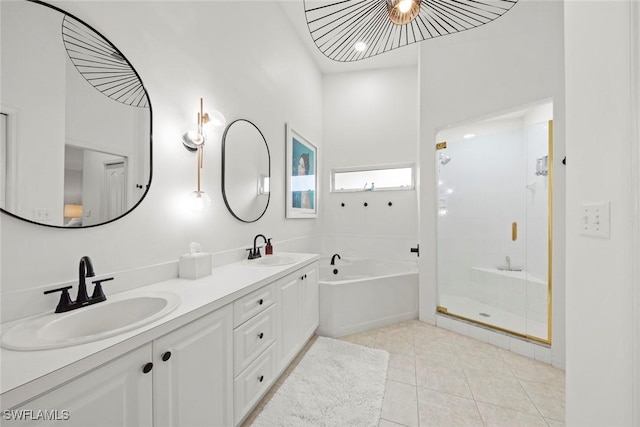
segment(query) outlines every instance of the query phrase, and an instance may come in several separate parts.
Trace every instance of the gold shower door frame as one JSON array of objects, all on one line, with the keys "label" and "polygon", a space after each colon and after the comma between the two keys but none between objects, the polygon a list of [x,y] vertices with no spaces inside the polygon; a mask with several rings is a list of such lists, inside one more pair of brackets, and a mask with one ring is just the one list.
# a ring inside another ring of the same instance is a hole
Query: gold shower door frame
[{"label": "gold shower door frame", "polygon": [[553,223],[553,166],[554,162],[553,151],[553,120],[548,120],[548,154],[549,158],[548,165],[548,179],[549,183],[548,192],[548,259],[547,286],[547,339],[534,336],[511,330],[456,314],[448,312],[447,308],[439,305],[437,307],[437,312],[444,315],[482,326],[547,345],[551,345],[552,339],[552,275]]}]

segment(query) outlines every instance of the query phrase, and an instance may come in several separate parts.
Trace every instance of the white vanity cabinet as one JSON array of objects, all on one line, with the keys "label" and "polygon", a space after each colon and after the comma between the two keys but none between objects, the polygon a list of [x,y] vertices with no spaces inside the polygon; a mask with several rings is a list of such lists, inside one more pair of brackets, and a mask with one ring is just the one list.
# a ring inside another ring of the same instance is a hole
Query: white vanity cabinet
[{"label": "white vanity cabinet", "polygon": [[232,305],[230,304],[153,341],[153,383],[154,427],[164,427],[195,426],[199,425],[216,426],[230,426],[233,422],[233,370]]},{"label": "white vanity cabinet", "polygon": [[290,363],[306,342],[314,333],[319,323],[319,299],[318,276],[318,263],[315,262],[277,281],[276,286],[278,306],[278,370],[282,371]]},{"label": "white vanity cabinet", "polygon": [[[192,426],[201,425],[226,427],[233,424],[233,376],[232,306],[227,305],[190,323],[53,390],[16,410],[59,410],[53,414],[59,421],[38,423],[28,420],[24,425],[105,426],[139,427]],[[61,420],[65,415],[61,410],[68,410],[68,421]],[[35,412],[22,415],[31,418],[37,416]]]},{"label": "white vanity cabinet", "polygon": [[19,407],[8,410],[11,421],[7,419],[7,410],[3,414],[6,425],[17,426],[38,426],[61,425],[72,427],[101,426],[114,426],[133,427],[151,426],[153,421],[152,402],[152,372],[147,365],[152,357],[152,344],[147,344],[120,357]]},{"label": "white vanity cabinet", "polygon": [[[171,427],[204,425],[225,427],[239,425],[274,383],[313,334],[319,323],[318,288],[318,261],[313,261],[278,279],[262,278],[262,285],[248,284],[254,290],[240,288],[236,297],[228,296],[225,302],[194,320],[178,322],[173,330],[161,324],[162,331],[147,338],[132,337],[138,347],[88,371],[74,371],[78,376],[59,385],[52,379],[41,381],[51,381],[47,392],[3,411],[3,425],[42,426],[58,425],[75,426]],[[64,366],[72,370],[73,363]],[[13,420],[6,419],[8,411]]]}]

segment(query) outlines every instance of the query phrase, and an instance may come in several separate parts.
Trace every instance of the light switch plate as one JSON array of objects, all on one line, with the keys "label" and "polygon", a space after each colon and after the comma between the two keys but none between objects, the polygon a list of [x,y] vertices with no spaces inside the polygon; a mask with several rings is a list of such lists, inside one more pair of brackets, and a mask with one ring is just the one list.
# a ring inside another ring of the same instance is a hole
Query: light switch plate
[{"label": "light switch plate", "polygon": [[610,202],[603,202],[599,203],[582,203],[582,213],[581,224],[582,228],[581,235],[586,236],[605,238],[610,238]]}]

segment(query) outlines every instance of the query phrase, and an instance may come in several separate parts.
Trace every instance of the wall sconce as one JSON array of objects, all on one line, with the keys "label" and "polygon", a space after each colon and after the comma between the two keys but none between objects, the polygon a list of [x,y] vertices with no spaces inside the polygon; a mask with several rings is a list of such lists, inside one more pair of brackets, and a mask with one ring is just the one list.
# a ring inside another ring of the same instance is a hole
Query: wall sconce
[{"label": "wall sconce", "polygon": [[182,139],[183,146],[188,150],[197,152],[197,190],[188,194],[186,202],[191,211],[205,212],[211,205],[211,197],[201,189],[201,170],[203,166],[203,153],[204,147],[207,137],[204,131],[204,126],[209,123],[214,128],[224,127],[226,123],[224,116],[219,111],[214,111],[211,116],[203,111],[203,98],[200,98],[200,110],[197,115],[197,128],[194,130],[189,130],[183,134]]}]

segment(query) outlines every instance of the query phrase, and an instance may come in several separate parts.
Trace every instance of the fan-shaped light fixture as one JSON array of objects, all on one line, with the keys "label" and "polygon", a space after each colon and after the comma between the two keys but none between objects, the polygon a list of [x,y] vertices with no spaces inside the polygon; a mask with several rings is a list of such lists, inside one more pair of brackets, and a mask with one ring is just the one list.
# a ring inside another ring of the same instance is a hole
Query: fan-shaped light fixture
[{"label": "fan-shaped light fixture", "polygon": [[341,62],[350,62],[357,61],[418,42],[479,27],[496,19],[511,9],[519,0],[344,0],[328,3],[316,0],[304,0],[305,14],[310,33],[315,44],[324,55],[333,60]]},{"label": "fan-shaped light fixture", "polygon": [[414,20],[419,15],[421,0],[386,0],[390,20],[397,25],[404,25]]}]

